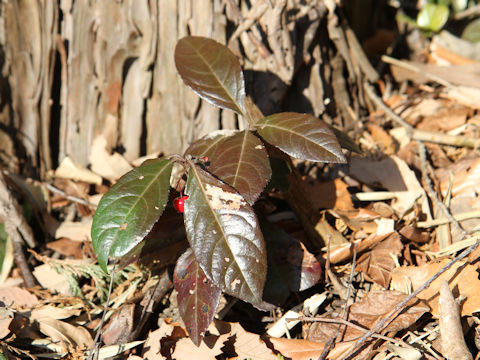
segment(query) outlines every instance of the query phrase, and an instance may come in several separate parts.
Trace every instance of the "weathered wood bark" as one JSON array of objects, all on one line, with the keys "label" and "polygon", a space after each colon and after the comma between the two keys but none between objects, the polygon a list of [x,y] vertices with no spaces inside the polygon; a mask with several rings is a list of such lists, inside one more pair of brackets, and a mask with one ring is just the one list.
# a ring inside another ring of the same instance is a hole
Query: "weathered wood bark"
[{"label": "weathered wood bark", "polygon": [[[85,167],[91,162],[92,144],[100,135],[107,152],[120,151],[129,162],[146,153],[160,152],[167,153],[182,152],[194,139],[219,128],[232,128],[244,126],[231,112],[221,111],[202,101],[185,87],[176,73],[173,57],[175,45],[178,39],[188,34],[207,36],[227,44],[240,58],[244,67],[247,89],[264,113],[286,110],[311,112],[319,116],[326,111],[330,117],[352,121],[352,112],[358,111],[358,107],[351,106],[357,95],[351,88],[358,89],[358,61],[351,61],[352,50],[337,13],[334,1],[264,0],[172,0],[76,1],[2,0],[3,36],[2,42],[11,96],[11,112],[20,147],[28,157],[32,166],[41,166],[41,170],[48,170],[68,155]],[[345,68],[348,76],[344,79]]]},{"label": "weathered wood bark", "polygon": [[[5,54],[5,68],[11,95],[11,121],[16,129],[19,148],[26,154],[32,166],[41,166],[41,171],[50,169],[67,155],[85,167],[91,162],[92,144],[101,135],[107,151],[119,151],[130,161],[147,153],[159,152],[168,153],[181,152],[196,138],[216,129],[244,126],[231,112],[221,111],[202,101],[183,85],[176,73],[173,57],[176,40],[188,34],[206,36],[228,44],[241,60],[245,70],[247,89],[264,113],[287,110],[312,112],[319,116],[325,112],[339,121],[352,121],[352,113],[359,110],[355,105],[359,80],[358,61],[352,61],[352,47],[344,32],[344,25],[339,19],[334,1],[264,0],[136,0],[112,1],[92,0],[78,1],[2,0],[3,36],[2,43]],[[348,76],[344,79],[345,68]]]},{"label": "weathered wood bark", "polygon": [[[182,153],[193,140],[217,129],[241,128],[246,125],[230,111],[222,111],[201,100],[183,84],[176,72],[173,53],[178,39],[189,34],[209,37],[226,44],[239,57],[244,69],[247,91],[265,115],[281,111],[310,112],[346,129],[356,127],[362,106],[363,80],[376,81],[376,75],[339,10],[335,0],[314,0],[306,2],[298,0],[85,0],[79,1],[1,0],[1,6],[0,54],[5,53],[4,75],[8,80],[8,88],[0,92],[3,104],[7,104],[9,111],[0,113],[0,132],[4,128],[16,129],[17,158],[27,157],[32,168],[39,169],[41,177],[67,156],[81,165],[99,169],[105,164],[98,160],[98,150],[103,151],[103,155],[119,151],[128,162],[149,153]],[[304,228],[316,226],[305,218]]]},{"label": "weathered wood bark", "polygon": [[25,0],[23,1],[3,1],[1,11],[4,27],[3,31],[4,39],[5,64],[8,75],[12,115],[11,122],[18,131],[14,138],[23,145],[22,151],[27,159],[26,165],[30,169],[40,166],[40,169],[51,168],[51,157],[49,140],[50,132],[50,103],[53,74],[58,12],[56,2],[51,1]]}]

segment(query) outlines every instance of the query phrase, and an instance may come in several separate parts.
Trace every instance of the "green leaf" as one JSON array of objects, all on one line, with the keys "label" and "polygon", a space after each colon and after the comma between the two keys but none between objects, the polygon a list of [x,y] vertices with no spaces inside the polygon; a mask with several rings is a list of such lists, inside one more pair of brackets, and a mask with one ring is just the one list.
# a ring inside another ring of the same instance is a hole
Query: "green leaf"
[{"label": "green leaf", "polygon": [[207,276],[211,280],[225,292],[253,304],[261,304],[267,266],[265,245],[254,210],[237,191],[198,166],[192,164],[188,176],[185,192],[190,197],[185,203],[185,211],[184,215],[186,232],[191,247],[200,266]]},{"label": "green leaf", "polygon": [[267,116],[256,124],[260,136],[269,143],[277,147],[292,157],[300,159],[321,162],[345,163],[346,161],[339,144],[332,130],[323,122],[312,115],[288,112]]},{"label": "green leaf", "polygon": [[449,8],[444,5],[440,5],[429,3],[424,5],[420,11],[417,16],[417,23],[419,27],[426,30],[430,30],[436,32],[442,29],[449,17]]},{"label": "green leaf", "polygon": [[221,290],[208,279],[196,260],[190,247],[177,261],[173,274],[173,281],[177,296],[178,309],[190,337],[190,338],[197,347],[203,338],[208,327],[213,320],[217,310],[221,294]]},{"label": "green leaf", "polygon": [[254,135],[251,131],[246,130],[236,132],[229,136],[223,135],[208,138],[199,142],[194,143],[187,151],[190,154],[198,157],[209,156],[209,162],[208,171],[214,174],[223,181],[235,188],[250,204],[254,203],[269,181],[272,172],[270,167],[268,155],[264,145],[259,138]]},{"label": "green leaf", "polygon": [[454,10],[455,14],[456,13],[463,11],[467,8],[468,4],[468,0],[452,0],[452,6]]},{"label": "green leaf", "polygon": [[139,244],[151,229],[162,213],[168,201],[169,184],[173,163],[167,159],[155,159],[147,161],[137,168],[122,176],[119,180],[102,198],[94,216],[91,233],[94,250],[98,258],[99,263],[105,271],[109,256],[114,257],[122,257]]},{"label": "green leaf", "polygon": [[462,39],[466,40],[472,43],[476,43],[480,42],[480,19],[476,19],[476,20],[471,21],[465,28],[462,34]]},{"label": "green leaf", "polygon": [[175,62],[177,69],[185,84],[201,97],[216,106],[232,110],[243,115],[245,106],[245,89],[243,75],[239,61],[231,51],[225,46],[211,39],[195,36],[187,36],[178,41],[175,50]]},{"label": "green leaf", "polygon": [[0,283],[4,282],[8,276],[13,265],[13,247],[12,240],[9,236],[5,229],[5,224],[1,222],[0,227]]}]

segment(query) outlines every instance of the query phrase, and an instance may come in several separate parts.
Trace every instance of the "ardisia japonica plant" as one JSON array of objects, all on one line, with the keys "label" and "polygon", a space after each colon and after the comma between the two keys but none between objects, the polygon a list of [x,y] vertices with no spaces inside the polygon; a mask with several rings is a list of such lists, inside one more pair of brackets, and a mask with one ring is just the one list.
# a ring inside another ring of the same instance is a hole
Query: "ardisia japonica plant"
[{"label": "ardisia japonica plant", "polygon": [[[93,246],[101,266],[106,272],[109,259],[117,259],[129,253],[141,243],[162,214],[167,205],[172,184],[180,194],[173,202],[174,207],[183,214],[186,233],[190,247],[178,260],[174,272],[174,284],[178,294],[179,309],[193,343],[199,345],[216,312],[222,291],[257,306],[261,304],[267,272],[267,260],[266,247],[257,215],[252,207],[270,180],[272,172],[265,142],[295,158],[319,162],[346,162],[341,149],[334,134],[326,124],[312,115],[289,112],[263,117],[255,106],[246,98],[243,75],[239,61],[228,48],[208,38],[189,36],[179,40],[175,50],[175,61],[178,72],[185,83],[203,99],[218,107],[233,111],[245,119],[248,125],[247,130],[213,134],[196,141],[188,148],[183,156],[177,155],[146,161],[139,167],[127,173],[103,196],[95,213],[92,228]],[[175,163],[181,168],[180,175],[171,175]]]}]

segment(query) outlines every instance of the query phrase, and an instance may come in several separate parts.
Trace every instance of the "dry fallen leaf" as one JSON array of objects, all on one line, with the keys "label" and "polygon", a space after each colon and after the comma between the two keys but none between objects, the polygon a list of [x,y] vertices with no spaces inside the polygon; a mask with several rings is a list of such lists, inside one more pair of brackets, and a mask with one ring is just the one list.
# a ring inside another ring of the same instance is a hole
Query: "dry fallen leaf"
[{"label": "dry fallen leaf", "polygon": [[64,321],[58,320],[43,314],[36,314],[32,312],[30,319],[39,323],[40,331],[47,336],[50,337],[53,342],[59,342],[64,343],[70,347],[77,348],[82,348],[80,347],[88,348],[93,344],[93,340],[88,330],[80,326],[75,326]]},{"label": "dry fallen leaf", "polygon": [[278,360],[278,357],[266,346],[265,342],[261,339],[259,335],[245,331],[239,323],[230,323],[231,327],[231,335],[234,336],[234,341],[233,343],[234,351],[237,355],[237,357],[231,359],[247,359],[270,360]]},{"label": "dry fallen leaf", "polygon": [[192,354],[195,354],[195,360],[216,360],[216,356],[222,354],[222,350],[223,342],[227,340],[227,336],[219,337],[214,336],[210,335],[207,335],[198,347],[188,338],[179,339],[176,343],[175,349],[172,355],[172,358],[177,359],[187,359],[191,358]]},{"label": "dry fallen leaf", "polygon": [[55,232],[55,239],[64,238],[68,238],[75,241],[85,241],[90,239],[90,235],[92,222],[92,218],[85,218],[84,221],[80,222],[65,221],[61,223]]},{"label": "dry fallen leaf", "polygon": [[94,140],[92,144],[89,160],[90,160],[92,171],[111,181],[115,181],[133,168],[130,164],[123,156],[116,152],[110,153],[107,149],[107,141],[103,135],[98,135]]},{"label": "dry fallen leaf", "polygon": [[397,145],[391,136],[381,127],[377,125],[373,124],[367,124],[367,128],[376,144],[377,144],[382,152],[387,155],[393,155],[397,150]]},{"label": "dry fallen leaf", "polygon": [[82,242],[77,241],[73,241],[68,238],[61,238],[58,240],[52,241],[46,244],[47,248],[51,249],[55,251],[64,256],[72,256],[76,258],[82,258]]},{"label": "dry fallen leaf", "polygon": [[177,341],[187,335],[186,331],[177,326],[172,325],[162,321],[160,328],[148,334],[146,341],[143,348],[144,350],[143,355],[142,353],[144,359],[149,359],[153,360],[162,359],[167,359],[162,354],[170,353],[170,347],[174,346]]},{"label": "dry fallen leaf", "polygon": [[[351,305],[349,309],[349,320],[354,323],[366,329],[372,328],[375,323],[389,314],[395,305],[399,303],[405,299],[407,295],[394,291],[384,290],[386,291],[371,291],[364,296],[361,300]],[[395,318],[387,327],[388,331],[396,332],[407,328],[413,324],[426,312],[430,310],[428,306],[417,299],[413,299],[405,311]],[[338,329],[338,324],[323,322],[314,322],[309,327],[304,329],[304,338],[311,341],[316,341],[325,343],[334,336]],[[342,332],[344,341],[353,341],[365,332],[350,326],[341,326],[346,329]]]},{"label": "dry fallen leaf", "polygon": [[59,320],[66,319],[75,316],[79,316],[82,311],[80,308],[70,307],[71,308],[65,307],[58,307],[50,305],[43,305],[32,310],[32,318],[39,318],[48,317]]},{"label": "dry fallen leaf", "polygon": [[102,178],[98,175],[74,162],[71,158],[65,157],[62,161],[59,166],[55,171],[55,177],[70,179],[76,181],[81,181],[92,184],[101,185],[102,183]]},{"label": "dry fallen leaf", "polygon": [[[305,360],[318,359],[322,354],[326,343],[323,343],[299,339],[269,338],[269,340],[273,345],[275,350],[279,351],[284,357],[294,360]],[[342,342],[336,344],[334,348],[328,353],[328,359],[338,359],[341,355],[345,353],[354,342]]]},{"label": "dry fallen leaf", "polygon": [[12,322],[14,318],[14,312],[13,310],[3,306],[1,307],[0,308],[0,339],[4,338],[10,334],[10,325]]},{"label": "dry fallen leaf", "polygon": [[[438,317],[438,304],[440,285],[445,279],[451,288],[456,290],[455,296],[465,298],[465,300],[462,304],[461,309],[462,316],[467,316],[480,310],[480,295],[478,291],[480,287],[480,281],[478,278],[477,266],[464,262],[458,262],[433,282],[428,288],[421,292],[417,297],[426,301],[430,306],[434,315]],[[429,278],[435,274],[451,260],[444,259],[419,266],[412,266],[396,268],[392,272],[391,288],[406,293],[414,291],[425,283]]]},{"label": "dry fallen leaf", "polygon": [[36,266],[33,272],[34,276],[43,287],[52,291],[61,294],[65,295],[72,296],[71,290],[66,277],[60,274],[53,268],[47,264],[41,264],[43,265]]},{"label": "dry fallen leaf", "polygon": [[403,245],[401,241],[400,236],[396,231],[386,239],[378,244],[370,251],[365,253],[358,259],[358,263],[356,269],[364,273],[367,280],[375,282],[385,288],[388,288],[391,278],[391,271],[396,267],[396,263],[395,259],[399,257],[403,248]]},{"label": "dry fallen leaf", "polygon": [[35,306],[39,302],[38,298],[27,290],[14,286],[10,287],[9,285],[4,287],[0,287],[0,301],[6,306],[10,308],[27,307],[31,307]]},{"label": "dry fallen leaf", "polygon": [[112,316],[110,320],[107,325],[103,329],[103,333],[102,337],[106,346],[119,343],[124,343],[128,341],[129,334],[133,331],[134,327],[134,316],[135,304],[128,303],[121,306]]}]

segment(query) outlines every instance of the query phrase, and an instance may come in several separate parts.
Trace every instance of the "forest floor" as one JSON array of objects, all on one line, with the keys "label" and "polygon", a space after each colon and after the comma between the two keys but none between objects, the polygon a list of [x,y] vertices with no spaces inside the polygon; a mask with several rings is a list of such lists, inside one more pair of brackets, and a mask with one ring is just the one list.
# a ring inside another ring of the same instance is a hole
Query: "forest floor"
[{"label": "forest floor", "polygon": [[[169,205],[165,223],[155,230],[157,237],[172,237],[171,245],[158,251],[153,248],[138,261],[116,270],[109,293],[110,277],[97,265],[91,244],[90,231],[95,207],[109,186],[98,184],[98,175],[79,167],[59,168],[49,184],[5,174],[8,183],[23,196],[22,208],[12,207],[12,216],[18,215],[20,229],[24,212],[29,223],[36,223],[54,230],[55,237],[40,247],[26,229],[22,234],[30,247],[43,250],[26,252],[22,261],[17,240],[8,236],[7,223],[0,235],[1,250],[0,298],[4,305],[0,310],[0,342],[4,358],[55,358],[84,359],[96,345],[98,360],[118,355],[130,359],[284,359],[400,358],[405,359],[477,358],[480,345],[480,286],[477,243],[480,236],[480,156],[480,78],[477,61],[426,40],[421,56],[404,61],[383,55],[383,65],[390,70],[373,86],[365,85],[365,98],[370,112],[350,135],[358,149],[348,153],[348,165],[322,165],[306,162],[294,162],[301,176],[298,182],[316,210],[314,229],[324,243],[312,242],[280,191],[270,190],[264,193],[256,206],[269,220],[280,228],[277,246],[269,257],[278,271],[289,273],[270,294],[271,303],[282,304],[266,312],[228,296],[222,296],[219,311],[199,347],[191,341],[179,315],[170,273],[176,257],[186,247],[182,217]],[[284,246],[285,239],[296,239],[295,246]],[[103,322],[102,316],[107,298],[109,306]],[[9,190],[1,188],[2,196],[11,196]],[[44,231],[38,224],[33,231]]]}]

